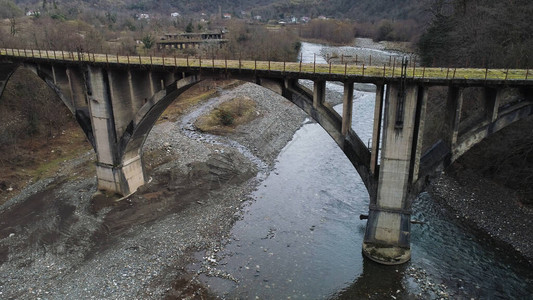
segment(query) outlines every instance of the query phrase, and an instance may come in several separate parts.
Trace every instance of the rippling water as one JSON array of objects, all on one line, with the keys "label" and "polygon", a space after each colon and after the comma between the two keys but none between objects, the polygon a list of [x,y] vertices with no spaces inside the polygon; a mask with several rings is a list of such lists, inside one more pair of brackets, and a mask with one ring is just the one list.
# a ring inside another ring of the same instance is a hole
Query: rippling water
[{"label": "rippling water", "polygon": [[[305,124],[280,154],[274,169],[252,196],[255,200],[245,207],[241,221],[237,221],[231,233],[232,238],[216,256],[218,269],[233,276],[238,282],[213,277],[204,279],[215,292],[228,298],[260,298],[265,299],[382,298],[437,298],[439,289],[445,291],[450,298],[515,299],[533,299],[533,276],[530,270],[516,264],[513,258],[479,240],[473,233],[450,220],[441,208],[435,205],[427,194],[421,194],[413,205],[413,218],[424,221],[424,225],[412,225],[412,260],[407,264],[392,267],[378,265],[363,258],[361,252],[366,222],[359,220],[359,215],[368,211],[368,194],[358,174],[343,153],[324,130],[317,124]],[[353,126],[364,142],[371,137],[374,93],[356,91],[354,95]],[[319,54],[322,45],[303,43],[303,61],[312,61],[315,53]],[[328,85],[329,92],[342,92],[342,86],[333,83]],[[343,106],[336,106],[339,112]]]}]

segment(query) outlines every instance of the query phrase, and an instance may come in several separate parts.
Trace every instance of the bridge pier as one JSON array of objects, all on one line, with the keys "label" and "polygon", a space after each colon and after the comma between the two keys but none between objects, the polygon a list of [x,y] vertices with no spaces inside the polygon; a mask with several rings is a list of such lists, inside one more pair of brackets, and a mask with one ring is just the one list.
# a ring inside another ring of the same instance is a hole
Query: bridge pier
[{"label": "bridge pier", "polygon": [[[145,184],[146,180],[140,155],[129,159],[126,161],[122,161],[123,157],[120,152],[119,141],[120,139],[113,109],[113,104],[118,105],[118,103],[113,103],[113,98],[117,98],[119,94],[116,88],[119,82],[114,82],[115,86],[111,86],[110,79],[114,77],[106,71],[100,68],[89,67],[86,80],[88,101],[97,158],[96,166],[98,185],[98,189],[116,193],[122,195],[128,195],[137,190],[137,188]],[[125,108],[121,107],[122,109],[116,113],[126,114]]]},{"label": "bridge pier", "polygon": [[[425,98],[425,89],[421,89],[416,85],[408,85],[403,87],[399,84],[388,84],[386,92],[382,145],[377,191],[377,195],[371,199],[368,219],[363,246],[363,252],[368,258],[383,264],[400,264],[410,260],[410,225],[411,205],[408,195],[412,180],[415,167],[414,163],[418,148],[420,109]],[[380,102],[380,87],[378,87],[376,103]],[[377,156],[377,143],[372,154]],[[380,114],[379,110],[376,114]]]}]

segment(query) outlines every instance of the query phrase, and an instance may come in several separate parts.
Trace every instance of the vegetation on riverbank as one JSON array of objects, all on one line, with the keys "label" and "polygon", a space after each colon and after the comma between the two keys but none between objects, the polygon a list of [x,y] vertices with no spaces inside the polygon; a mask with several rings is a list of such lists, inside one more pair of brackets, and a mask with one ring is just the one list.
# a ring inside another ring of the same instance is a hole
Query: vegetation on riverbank
[{"label": "vegetation on riverbank", "polygon": [[200,131],[217,134],[223,134],[233,132],[235,127],[249,122],[257,117],[258,113],[256,110],[256,104],[252,99],[245,97],[238,97],[221,104],[206,115],[202,116],[195,122],[195,125]]},{"label": "vegetation on riverbank", "polygon": [[[21,69],[13,74],[0,100],[0,154],[0,205],[21,190],[27,183],[53,175],[60,169],[63,162],[91,149],[83,132],[72,115],[61,101],[47,86],[42,80],[29,71]],[[30,91],[29,86],[33,86]]]}]

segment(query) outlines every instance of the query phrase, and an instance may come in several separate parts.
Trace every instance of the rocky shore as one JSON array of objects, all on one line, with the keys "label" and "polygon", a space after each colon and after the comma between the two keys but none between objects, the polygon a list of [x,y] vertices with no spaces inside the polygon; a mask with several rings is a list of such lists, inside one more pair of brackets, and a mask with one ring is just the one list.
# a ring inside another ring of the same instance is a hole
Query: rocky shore
[{"label": "rocky shore", "polygon": [[[92,170],[82,170],[94,156],[91,151],[74,160],[64,162],[61,169],[55,177],[39,181],[27,187],[18,195],[0,207],[0,298],[34,299],[43,298],[85,299],[119,298],[177,299],[214,297],[195,279],[199,274],[211,271],[202,267],[197,274],[189,274],[184,268],[197,259],[193,256],[200,251],[216,251],[239,215],[240,207],[259,181],[257,176],[268,172],[279,152],[292,137],[304,119],[303,112],[276,94],[249,84],[243,84],[228,92],[221,93],[221,101],[244,95],[256,101],[258,118],[252,122],[237,128],[228,136],[207,138],[203,135],[193,134],[194,128],[184,128],[183,119],[162,123],[154,127],[144,147],[145,161],[153,180],[128,199],[117,203],[108,201],[105,197],[93,197],[96,181]],[[224,278],[224,274],[213,274]]]},{"label": "rocky shore", "polygon": [[[524,154],[517,161],[503,160],[510,166],[503,166],[495,161],[495,158],[509,156],[509,152],[524,140],[523,134],[531,131],[533,124],[533,118],[530,117],[505,128],[474,147],[451,166],[435,178],[427,188],[433,197],[450,211],[452,218],[458,219],[473,230],[484,235],[487,241],[507,254],[511,254],[533,266],[533,206],[524,203],[526,198],[532,196],[516,188],[511,188],[503,182],[501,177],[514,183],[518,181],[517,175],[531,166]],[[498,165],[494,172],[492,164]],[[520,184],[527,184],[527,180]]]}]

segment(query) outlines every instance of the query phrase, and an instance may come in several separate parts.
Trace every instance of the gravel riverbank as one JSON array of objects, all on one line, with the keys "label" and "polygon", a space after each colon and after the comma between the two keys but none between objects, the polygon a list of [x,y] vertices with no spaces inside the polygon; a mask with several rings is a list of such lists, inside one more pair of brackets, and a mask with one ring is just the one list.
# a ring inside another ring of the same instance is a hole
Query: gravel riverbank
[{"label": "gravel riverbank", "polygon": [[[154,127],[145,145],[145,161],[153,180],[128,199],[117,203],[110,203],[98,197],[92,199],[97,179],[92,172],[80,172],[86,162],[94,158],[93,153],[87,153],[72,161],[65,162],[60,172],[53,178],[40,181],[28,187],[0,208],[0,298],[34,299],[41,298],[57,299],[148,298],[148,299],[210,297],[209,292],[195,279],[198,274],[189,274],[184,267],[196,260],[194,256],[199,251],[217,251],[239,213],[241,206],[258,182],[257,173],[268,172],[279,152],[293,136],[304,120],[304,113],[278,95],[250,84],[243,84],[220,96],[229,99],[243,94],[256,101],[259,117],[249,124],[236,128],[235,133],[214,139],[206,139],[199,135],[187,135],[180,122],[165,122]],[[227,278],[228,274],[216,274],[207,268],[202,268],[197,272]],[[242,154],[244,148],[259,160],[255,161]],[[234,147],[235,142],[242,146]],[[262,164],[269,167],[261,169]]]},{"label": "gravel riverbank", "polygon": [[[532,196],[526,192],[529,188],[527,180],[519,180],[518,176],[532,167],[526,154],[520,155],[510,159],[512,150],[516,150],[518,145],[523,145],[525,140],[524,135],[532,130],[533,118],[529,118],[515,123],[503,129],[474,147],[451,166],[434,179],[427,189],[435,199],[449,210],[453,217],[485,236],[488,242],[508,253],[523,259],[533,266],[533,207],[523,203],[526,198]],[[514,189],[501,180],[514,184]]]}]

